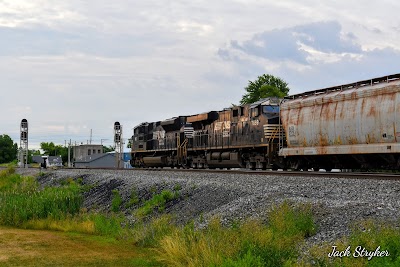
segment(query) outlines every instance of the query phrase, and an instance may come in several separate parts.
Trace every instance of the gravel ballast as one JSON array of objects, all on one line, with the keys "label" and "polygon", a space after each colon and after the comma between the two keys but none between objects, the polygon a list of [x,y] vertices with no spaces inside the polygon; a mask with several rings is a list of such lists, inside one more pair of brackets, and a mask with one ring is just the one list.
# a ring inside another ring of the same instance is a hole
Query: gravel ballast
[{"label": "gravel ballast", "polygon": [[[38,178],[41,185],[58,185],[60,180],[70,178],[76,179],[82,178],[84,184],[92,185],[91,189],[85,193],[84,206],[89,209],[109,211],[113,195],[111,190],[118,189],[124,204],[128,203],[133,190],[142,201],[150,199],[153,194],[160,193],[163,189],[179,190],[180,197],[168,203],[164,212],[175,214],[179,223],[185,223],[191,220],[195,220],[199,226],[206,223],[209,218],[217,215],[225,223],[250,217],[264,219],[272,206],[287,200],[297,203],[311,203],[319,231],[307,241],[311,242],[330,241],[349,234],[351,226],[355,223],[367,219],[373,219],[399,223],[400,213],[400,181],[365,179],[307,177],[307,172],[302,176],[295,176],[267,174],[263,175],[207,172],[187,172],[132,170],[65,170],[48,171]],[[129,215],[134,207],[127,208],[123,205],[122,211]]]}]

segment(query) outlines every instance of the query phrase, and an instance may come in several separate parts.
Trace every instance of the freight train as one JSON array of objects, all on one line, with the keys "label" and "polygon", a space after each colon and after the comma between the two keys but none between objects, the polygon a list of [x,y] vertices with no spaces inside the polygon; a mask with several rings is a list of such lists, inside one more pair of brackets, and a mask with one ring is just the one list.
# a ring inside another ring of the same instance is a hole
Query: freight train
[{"label": "freight train", "polygon": [[188,116],[179,116],[161,121],[141,123],[133,129],[131,166],[143,167],[210,168],[287,169],[299,170],[364,169],[400,169],[400,74],[397,74],[363,81],[306,92],[281,99],[270,97],[251,104],[235,106],[218,111],[214,111]]}]

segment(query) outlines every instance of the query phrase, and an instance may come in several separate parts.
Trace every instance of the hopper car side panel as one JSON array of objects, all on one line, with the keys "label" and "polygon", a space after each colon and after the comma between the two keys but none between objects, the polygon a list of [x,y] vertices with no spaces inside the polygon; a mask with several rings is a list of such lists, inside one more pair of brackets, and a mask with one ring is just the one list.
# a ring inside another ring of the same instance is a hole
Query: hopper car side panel
[{"label": "hopper car side panel", "polygon": [[398,143],[399,125],[400,76],[396,75],[385,80],[381,79],[377,82],[366,83],[361,87],[354,86],[348,89],[335,91],[327,90],[314,95],[301,96],[297,98],[283,102],[281,106],[281,120],[288,140],[287,147],[280,150],[280,156],[284,157],[291,167],[296,168],[364,168],[369,169],[373,168],[398,169],[400,161],[400,147]]}]

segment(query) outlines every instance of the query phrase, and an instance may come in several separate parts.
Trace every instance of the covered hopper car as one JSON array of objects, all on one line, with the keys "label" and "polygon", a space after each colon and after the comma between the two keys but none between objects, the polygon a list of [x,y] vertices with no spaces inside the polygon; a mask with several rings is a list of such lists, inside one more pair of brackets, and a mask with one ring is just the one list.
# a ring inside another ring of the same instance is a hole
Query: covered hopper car
[{"label": "covered hopper car", "polygon": [[267,98],[248,105],[236,106],[219,111],[214,111],[188,116],[180,116],[162,121],[143,123],[135,127],[132,139],[132,165],[138,167],[216,168],[285,169],[289,168],[299,170],[318,169],[399,169],[400,165],[400,74],[396,74],[354,83],[317,90],[291,96],[284,99]]}]

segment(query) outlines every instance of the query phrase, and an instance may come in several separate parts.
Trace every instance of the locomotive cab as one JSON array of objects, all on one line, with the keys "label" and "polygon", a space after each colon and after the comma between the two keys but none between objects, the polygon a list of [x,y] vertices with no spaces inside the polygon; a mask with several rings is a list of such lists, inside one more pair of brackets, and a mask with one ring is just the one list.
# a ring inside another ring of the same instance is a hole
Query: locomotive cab
[{"label": "locomotive cab", "polygon": [[279,106],[277,105],[265,105],[263,106],[262,107],[262,113],[267,117],[268,123],[269,124],[279,124]]}]

